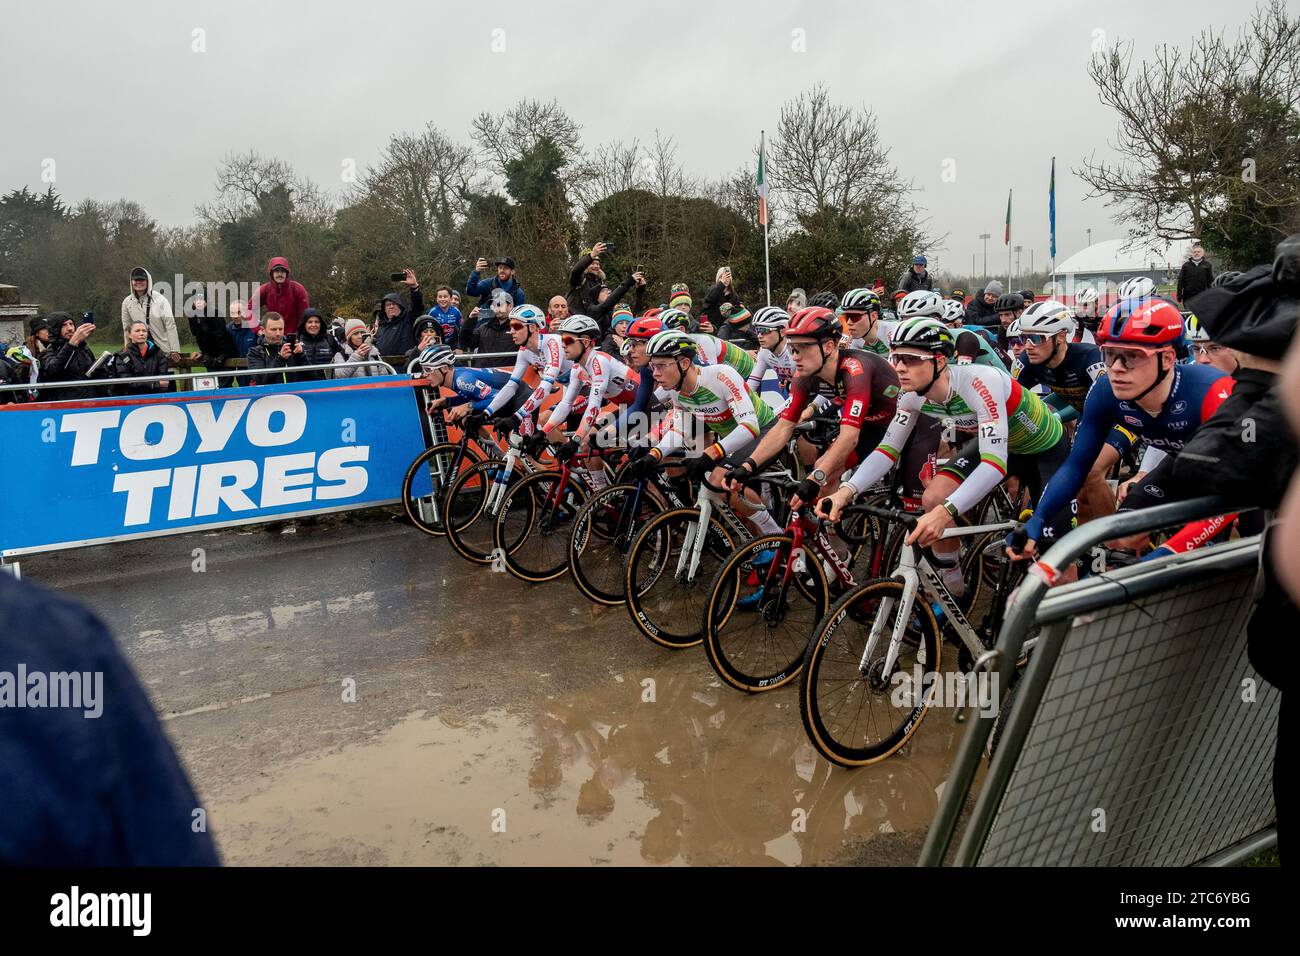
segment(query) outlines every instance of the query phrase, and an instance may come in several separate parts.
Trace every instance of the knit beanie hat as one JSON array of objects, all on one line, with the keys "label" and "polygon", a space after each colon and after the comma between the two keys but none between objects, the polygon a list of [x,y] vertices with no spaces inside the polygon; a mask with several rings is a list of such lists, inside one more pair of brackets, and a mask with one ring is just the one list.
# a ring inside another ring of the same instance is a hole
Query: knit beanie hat
[{"label": "knit beanie hat", "polygon": [[670,290],[669,307],[689,310],[692,306],[692,301],[688,287],[685,283],[674,283]]}]

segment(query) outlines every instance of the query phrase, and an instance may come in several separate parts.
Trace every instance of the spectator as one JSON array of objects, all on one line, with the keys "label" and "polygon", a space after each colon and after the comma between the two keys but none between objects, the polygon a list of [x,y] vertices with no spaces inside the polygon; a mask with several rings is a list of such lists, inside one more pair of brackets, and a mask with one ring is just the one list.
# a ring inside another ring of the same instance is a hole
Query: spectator
[{"label": "spectator", "polygon": [[607,354],[622,360],[621,350],[626,337],[627,330],[634,318],[632,310],[621,304],[615,307],[611,315],[611,331],[602,341],[599,348]]},{"label": "spectator", "polygon": [[967,325],[994,326],[998,324],[997,312],[995,308],[997,300],[1003,293],[1003,287],[999,280],[992,280],[986,286],[982,294],[973,297],[966,310],[963,322]]},{"label": "spectator", "polygon": [[[714,284],[705,292],[702,303],[701,316],[707,317],[711,325],[721,330],[732,314],[744,308],[734,288],[731,271],[728,266],[722,266],[717,271]],[[729,306],[724,313],[723,305]]]},{"label": "spectator", "polygon": [[345,339],[341,352],[334,355],[333,361],[337,366],[333,372],[334,378],[348,378],[376,376],[387,373],[379,366],[358,364],[368,360],[380,359],[381,354],[366,324],[361,319],[348,319],[345,325]]},{"label": "spectator", "polygon": [[425,315],[416,318],[413,329],[415,340],[415,346],[404,354],[404,364],[401,372],[428,347],[442,342],[441,333],[442,327],[438,320],[431,315]]},{"label": "spectator", "polygon": [[496,289],[487,319],[476,321],[469,341],[465,342],[462,336],[462,345],[468,346],[465,350],[479,353],[518,352],[509,328],[509,314],[514,306],[513,300],[505,290]]},{"label": "spectator", "polygon": [[0,780],[7,796],[0,820],[0,859],[8,866],[36,867],[213,866],[220,864],[210,831],[193,827],[194,810],[201,806],[142,688],[109,631],[98,618],[73,600],[0,572],[0,620],[22,624],[0,628],[0,672],[14,674],[21,666],[30,674],[92,674],[94,703],[83,695],[83,707],[6,708],[0,724]]},{"label": "spectator", "polygon": [[[424,304],[418,281],[412,269],[403,269],[404,275],[403,283],[408,287],[410,304],[409,309],[403,305],[400,294],[395,292],[386,295],[379,301],[376,318],[377,322],[373,345],[374,357],[403,355],[415,346],[414,317],[424,314]],[[350,340],[350,333],[344,332]]]},{"label": "spectator", "polygon": [[794,288],[791,292],[787,300],[786,311],[791,315],[800,310],[807,307],[807,295],[804,289],[800,288]]},{"label": "spectator", "polygon": [[[83,381],[95,362],[95,356],[86,342],[96,329],[92,321],[77,325],[67,312],[54,312],[46,319],[50,334],[48,348],[41,354],[40,381],[44,383]],[[40,398],[44,401],[60,401],[93,398],[97,392],[95,388],[87,386],[78,388],[63,388],[48,390]]]},{"label": "spectator", "polygon": [[885,286],[882,279],[877,278],[874,282],[871,290],[883,301],[886,294]]},{"label": "spectator", "polygon": [[[454,348],[458,346],[462,332],[463,317],[458,307],[452,304],[453,291],[446,284],[437,288],[435,295],[435,305],[429,309],[428,315],[436,320],[440,327],[440,339]],[[418,345],[419,334],[417,330],[416,336]]]},{"label": "spectator", "polygon": [[50,330],[46,320],[39,317],[33,317],[29,323],[29,335],[25,342],[28,353],[38,363],[50,340]]},{"label": "spectator", "polygon": [[121,320],[124,346],[129,344],[129,329],[131,322],[138,319],[144,321],[149,328],[150,336],[167,355],[170,362],[175,363],[180,359],[180,345],[172,309],[166,298],[152,288],[151,274],[140,266],[131,271],[130,282],[131,293],[123,300],[121,308]]},{"label": "spectator", "polygon": [[634,285],[636,289],[633,310],[639,312],[643,304],[645,288],[645,277],[639,272],[635,272],[613,290],[604,287],[598,292],[597,303],[588,316],[596,321],[602,330],[608,330],[611,315],[621,303],[624,296]]},{"label": "spectator", "polygon": [[913,263],[900,278],[898,285],[898,289],[905,292],[911,292],[919,289],[926,290],[932,290],[932,279],[927,270],[927,258],[922,255],[918,255],[913,258]]},{"label": "spectator", "polygon": [[959,288],[954,288],[949,294],[948,298],[952,300],[961,303],[965,308],[966,300],[966,295],[965,291]]},{"label": "spectator", "polygon": [[1190,258],[1181,265],[1176,288],[1176,298],[1180,305],[1185,305],[1187,300],[1211,287],[1213,276],[1212,266],[1205,256],[1203,245],[1196,243],[1191,248]]},{"label": "spectator", "polygon": [[258,336],[250,317],[246,312],[244,303],[240,300],[235,300],[230,303],[229,310],[229,320],[226,326],[226,330],[235,346],[235,357],[246,358],[252,347],[256,345]]},{"label": "spectator", "polygon": [[487,271],[488,263],[487,258],[479,257],[474,271],[471,272],[466,284],[466,295],[478,296],[478,325],[490,318],[494,290],[503,290],[513,299],[513,306],[524,304],[526,300],[523,288],[514,277],[516,267],[514,259],[507,256],[496,260],[496,277],[489,279],[480,279],[480,273]]},{"label": "spectator", "polygon": [[[187,317],[189,328],[199,350],[192,353],[190,357],[193,364],[200,365],[209,371],[225,371],[229,360],[238,355],[236,345],[224,320],[215,314],[209,316],[207,302],[202,298],[193,300],[191,314]],[[218,379],[221,388],[235,385],[232,377]]]},{"label": "spectator", "polygon": [[[113,378],[126,378],[167,375],[169,365],[167,357],[150,337],[149,325],[142,319],[133,320],[128,331],[128,344],[113,360]],[[151,383],[125,383],[115,386],[114,391],[120,395],[155,395],[168,392],[172,384],[169,378]]]},{"label": "spectator", "polygon": [[267,266],[270,281],[260,286],[250,307],[256,315],[263,316],[268,312],[275,312],[283,318],[285,335],[296,335],[302,314],[310,305],[308,292],[302,284],[292,280],[288,260],[283,257],[272,257]]},{"label": "spectator", "polygon": [[[295,350],[303,359],[302,364],[307,366],[326,365],[331,364],[338,349],[335,341],[329,334],[324,318],[316,308],[308,308],[301,316],[297,343]],[[328,377],[325,371],[317,369],[304,371],[297,374],[296,379],[305,381],[324,380]]]},{"label": "spectator", "polygon": [[[0,354],[0,385],[30,386],[35,384],[39,366],[33,359],[26,344],[19,344],[11,347]],[[22,403],[33,400],[36,391],[30,387],[25,390],[12,390],[0,391],[0,405]]]},{"label": "spectator", "polygon": [[[571,272],[569,280],[569,292],[567,298],[567,315],[589,315],[598,303],[598,294],[605,281],[605,274],[601,265],[601,258],[607,249],[606,242],[597,242],[589,252],[584,252]],[[553,325],[558,320],[552,312],[551,321]]]},{"label": "spectator", "polygon": [[564,296],[556,295],[550,299],[548,306],[548,328],[555,327],[560,322],[569,317],[571,313],[568,300]]},{"label": "spectator", "polygon": [[[273,311],[262,315],[262,326],[263,332],[261,340],[248,351],[247,359],[248,369],[284,369],[304,364],[301,343],[293,347],[285,338],[283,317]],[[274,382],[287,382],[291,380],[286,373],[252,375],[248,384],[257,385]]]},{"label": "spectator", "polygon": [[696,320],[693,314],[693,301],[686,283],[673,283],[670,290],[668,307],[682,311],[691,318],[691,324],[701,332],[712,333],[714,330],[712,325],[707,321],[707,317],[703,316]]},{"label": "spectator", "polygon": [[1027,289],[1019,291],[1026,308],[1031,305],[1036,301],[1036,293],[1032,290]]}]

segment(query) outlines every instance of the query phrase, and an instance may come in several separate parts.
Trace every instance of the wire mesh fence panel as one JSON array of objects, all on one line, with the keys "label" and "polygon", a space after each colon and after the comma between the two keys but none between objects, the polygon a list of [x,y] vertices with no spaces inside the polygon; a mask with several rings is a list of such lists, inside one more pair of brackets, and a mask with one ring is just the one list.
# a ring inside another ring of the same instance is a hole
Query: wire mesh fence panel
[{"label": "wire mesh fence panel", "polygon": [[979,865],[1117,866],[1176,866],[1193,864],[1269,826],[1275,818],[1271,781],[1280,696],[1257,676],[1247,658],[1245,626],[1252,604],[1255,569],[1247,566],[1210,581],[1187,583],[1077,618],[1057,660],[979,858]]}]

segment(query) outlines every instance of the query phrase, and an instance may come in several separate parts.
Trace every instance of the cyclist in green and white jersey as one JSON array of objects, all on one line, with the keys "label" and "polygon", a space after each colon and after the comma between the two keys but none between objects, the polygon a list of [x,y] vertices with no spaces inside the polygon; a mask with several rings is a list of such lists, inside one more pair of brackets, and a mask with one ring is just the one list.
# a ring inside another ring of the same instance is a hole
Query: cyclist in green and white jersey
[{"label": "cyclist in green and white jersey", "polygon": [[713,335],[696,331],[698,327],[689,314],[681,310],[669,308],[660,313],[659,318],[663,329],[689,332],[697,344],[696,362],[705,366],[725,364],[740,372],[742,378],[748,378],[754,367],[754,356],[730,342],[721,339]]},{"label": "cyclist in green and white jersey", "polygon": [[837,311],[846,327],[839,346],[843,349],[857,349],[883,355],[888,353],[890,332],[899,323],[882,319],[882,302],[872,289],[856,288],[846,293]]},{"label": "cyclist in green and white jersey", "polygon": [[[1060,419],[1036,396],[999,369],[984,366],[951,364],[955,349],[951,330],[932,318],[905,320],[895,331],[889,360],[898,373],[902,390],[895,417],[878,446],[831,497],[831,518],[837,520],[844,507],[888,473],[920,418],[941,419],[956,431],[971,436],[936,474],[923,493],[924,514],[906,540],[932,549],[953,596],[964,594],[965,586],[959,567],[958,542],[940,539],[958,516],[970,510],[1011,473],[1022,479],[1034,501],[1070,453]],[[1073,502],[1048,521],[1054,535],[1064,534],[1073,524]]]}]

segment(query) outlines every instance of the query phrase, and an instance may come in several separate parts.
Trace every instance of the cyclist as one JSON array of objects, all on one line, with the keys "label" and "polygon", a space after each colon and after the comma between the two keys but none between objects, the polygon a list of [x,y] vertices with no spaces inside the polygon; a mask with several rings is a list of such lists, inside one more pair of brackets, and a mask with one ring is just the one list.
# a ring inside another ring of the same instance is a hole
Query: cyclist
[{"label": "cyclist", "polygon": [[753,325],[760,347],[755,357],[753,368],[747,377],[747,384],[753,393],[759,394],[767,371],[771,370],[775,374],[780,397],[779,402],[769,402],[774,411],[780,411],[788,400],[790,385],[796,371],[795,361],[785,335],[791,317],[785,310],[775,306],[766,306],[758,310],[753,319]]},{"label": "cyclist", "polygon": [[541,435],[554,442],[562,434],[561,430],[582,389],[587,391],[585,408],[570,437],[556,452],[556,458],[561,461],[569,460],[584,443],[591,432],[603,406],[609,403],[620,406],[630,405],[637,395],[639,376],[622,362],[599,349],[602,333],[599,323],[587,316],[575,315],[567,318],[560,323],[557,330],[567,359],[572,365],[569,382],[560,401],[552,408],[545,424],[541,426]]},{"label": "cyclist", "polygon": [[514,343],[519,349],[515,365],[507,383],[503,386],[482,414],[489,418],[499,416],[512,401],[528,368],[536,369],[541,375],[541,382],[517,407],[513,414],[521,421],[532,414],[563,376],[568,373],[572,364],[565,354],[559,335],[543,332],[548,317],[537,307],[526,304],[515,307],[510,314],[509,331]]},{"label": "cyclist", "polygon": [[1186,323],[1190,336],[1192,354],[1196,362],[1213,366],[1228,374],[1234,374],[1240,366],[1235,350],[1213,342],[1194,314],[1189,314]]},{"label": "cyclist", "polygon": [[[434,397],[425,408],[430,413],[439,408],[449,408],[448,418],[451,422],[458,421],[470,412],[484,412],[509,380],[509,374],[501,370],[455,366],[455,351],[449,346],[439,343],[427,347],[420,353],[417,361]],[[512,400],[515,408],[522,404],[527,395],[518,395]],[[449,398],[439,394],[444,387],[454,393]],[[531,426],[531,418],[525,425]],[[522,427],[521,433],[528,434]]]},{"label": "cyclist", "polygon": [[[738,458],[750,456],[775,421],[775,415],[759,396],[754,395],[736,370],[725,364],[702,366],[695,362],[698,346],[694,336],[679,330],[665,330],[654,336],[647,345],[650,370],[658,387],[682,414],[681,428],[668,428],[653,446],[631,466],[636,475],[658,466],[666,454],[684,446],[687,440],[686,429],[710,432],[717,437],[691,465],[696,474],[703,472],[711,484],[720,486],[727,467]],[[754,498],[734,496],[732,503],[738,514],[749,519],[760,533],[779,533],[781,529],[761,502]]]},{"label": "cyclist", "polygon": [[893,416],[898,390],[898,377],[884,359],[874,353],[840,348],[840,324],[829,308],[811,306],[793,315],[786,334],[798,368],[798,377],[792,380],[790,398],[770,433],[726,476],[737,488],[780,454],[814,396],[826,395],[841,407],[839,433],[829,447],[819,456],[803,487],[792,499],[794,508],[811,499],[830,477],[837,478],[878,442],[886,422]]},{"label": "cyclist", "polygon": [[1016,350],[1011,347],[1008,342],[1008,331],[1011,324],[1024,312],[1025,304],[1023,297],[1020,293],[1004,293],[998,297],[994,304],[994,308],[1000,323],[994,330],[996,337],[996,345],[1007,357],[1008,367],[1015,356]]},{"label": "cyclist", "polygon": [[699,327],[690,315],[682,310],[669,308],[658,315],[663,330],[685,331],[691,334],[697,344],[696,362],[703,365],[726,364],[734,368],[746,379],[753,371],[754,356],[728,341],[721,339],[714,335],[698,331]]},{"label": "cyclist", "polygon": [[1072,342],[1086,341],[1095,344],[1094,332],[1100,319],[1098,312],[1099,297],[1097,290],[1090,286],[1085,286],[1075,294],[1074,313],[1077,323],[1075,331],[1071,338]]},{"label": "cyclist", "polygon": [[965,310],[961,303],[953,298],[943,302],[942,313],[939,317],[949,328],[953,334],[955,346],[955,360],[957,364],[971,364],[984,365],[1007,371],[1007,365],[992,343],[996,340],[991,331],[979,326],[964,327]]},{"label": "cyclist", "polygon": [[[907,321],[896,329],[889,361],[897,370],[903,391],[895,416],[879,445],[830,497],[832,520],[838,520],[844,507],[888,473],[920,417],[947,419],[956,431],[972,435],[940,469],[923,492],[924,513],[906,541],[931,548],[947,588],[956,598],[965,594],[965,583],[960,566],[958,541],[940,537],[958,516],[974,508],[1010,474],[1019,477],[1035,499],[1067,457],[1069,449],[1060,420],[1031,392],[1000,370],[980,366],[951,364],[955,349],[952,334],[940,321],[924,318]],[[1073,524],[1072,504],[1067,500],[1050,513],[1050,529],[1063,535]]]},{"label": "cyclist", "polygon": [[846,293],[837,312],[843,320],[845,327],[840,348],[861,349],[883,355],[887,353],[889,332],[898,323],[881,320],[882,304],[878,295],[872,289],[858,288]]},{"label": "cyclist", "polygon": [[1148,472],[1164,458],[1166,450],[1179,450],[1187,439],[1231,393],[1235,380],[1211,365],[1180,365],[1175,349],[1183,334],[1182,316],[1176,306],[1161,298],[1124,299],[1109,310],[1098,328],[1097,337],[1107,374],[1097,379],[1089,392],[1068,459],[1042,495],[1039,509],[1026,525],[1027,543],[1011,554],[1020,560],[1033,556],[1044,533],[1042,516],[1064,506],[1079,490],[1116,424],[1145,440],[1148,446],[1137,475],[1120,488],[1122,498],[1133,495],[1134,484],[1144,485],[1133,502],[1126,502],[1126,508],[1157,501],[1164,494],[1159,487],[1143,482]]}]

